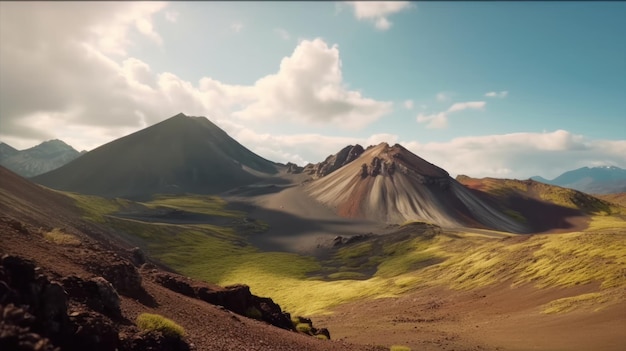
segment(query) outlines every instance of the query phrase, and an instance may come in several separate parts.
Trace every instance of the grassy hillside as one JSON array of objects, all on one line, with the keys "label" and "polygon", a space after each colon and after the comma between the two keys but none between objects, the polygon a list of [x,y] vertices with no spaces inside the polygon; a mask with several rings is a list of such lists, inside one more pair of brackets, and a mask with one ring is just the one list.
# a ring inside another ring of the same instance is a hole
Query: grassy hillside
[{"label": "grassy hillside", "polygon": [[[113,213],[124,206],[167,207],[203,214],[240,219],[246,214],[225,210],[225,203],[219,198],[204,196],[180,197],[160,197],[143,205],[74,195],[91,218],[98,218],[114,228],[128,240],[144,248],[149,255],[183,274],[222,285],[247,283],[255,294],[271,297],[289,312],[306,315],[324,313],[334,306],[357,299],[396,296],[421,286],[438,285],[454,289],[473,289],[495,284],[508,284],[513,287],[531,283],[539,288],[560,287],[597,283],[599,287],[595,295],[579,296],[578,300],[607,306],[623,297],[626,284],[626,221],[620,216],[595,216],[586,232],[563,234],[520,236],[502,234],[503,238],[496,238],[476,232],[441,232],[438,227],[422,223],[410,223],[400,228],[398,233],[343,246],[326,260],[284,252],[262,252],[250,245],[235,225],[183,224],[170,224],[109,217],[96,214]],[[571,300],[557,301],[546,307],[546,313],[563,312],[576,308]]]}]

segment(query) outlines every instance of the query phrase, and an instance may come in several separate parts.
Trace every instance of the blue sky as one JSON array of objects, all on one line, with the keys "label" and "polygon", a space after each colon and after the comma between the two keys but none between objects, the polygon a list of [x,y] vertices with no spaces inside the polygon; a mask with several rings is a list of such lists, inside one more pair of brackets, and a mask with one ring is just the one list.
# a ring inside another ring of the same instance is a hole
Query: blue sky
[{"label": "blue sky", "polygon": [[[61,138],[79,149],[90,149],[180,112],[207,116],[245,145],[265,157],[281,162],[317,162],[348,143],[400,142],[414,152],[454,174],[526,178],[538,173],[549,178],[576,167],[610,164],[626,168],[626,2],[474,2],[349,3],[341,2],[205,2],[64,4],[4,4],[2,10],[0,59],[3,63],[0,90],[0,106],[0,139],[18,148],[31,146],[49,138]],[[51,64],[37,83],[25,82],[16,72],[37,73],[43,61]],[[38,16],[36,23],[17,21],[21,16]],[[27,45],[27,38],[43,45]],[[41,88],[57,91],[41,94]]]}]

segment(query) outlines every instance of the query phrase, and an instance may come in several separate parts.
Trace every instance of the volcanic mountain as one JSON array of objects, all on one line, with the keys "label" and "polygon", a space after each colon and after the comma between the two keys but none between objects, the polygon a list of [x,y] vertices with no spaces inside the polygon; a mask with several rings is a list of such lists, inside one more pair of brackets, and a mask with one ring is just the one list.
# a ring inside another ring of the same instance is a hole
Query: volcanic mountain
[{"label": "volcanic mountain", "polygon": [[311,182],[307,187],[309,194],[321,202],[334,208],[340,216],[349,217],[375,219],[390,223],[401,223],[408,220],[422,220],[445,226],[477,226],[513,232],[524,232],[528,230],[525,225],[498,211],[475,196],[466,188],[450,177],[446,171],[424,160],[398,144],[390,146],[385,142],[366,150],[357,158],[324,177]]},{"label": "volcanic mountain", "polygon": [[157,193],[219,193],[239,186],[252,184],[267,176],[277,173],[278,165],[255,154],[237,142],[205,117],[188,117],[181,113],[164,121],[104,145],[82,156],[78,159],[58,169],[36,177],[34,181],[52,188],[108,197],[145,198]]},{"label": "volcanic mountain", "polygon": [[24,177],[32,177],[58,168],[66,164],[79,157],[83,153],[80,153],[72,147],[61,140],[56,139],[47,141],[28,149],[22,150],[17,150],[10,146],[4,143],[0,143],[0,164]]}]

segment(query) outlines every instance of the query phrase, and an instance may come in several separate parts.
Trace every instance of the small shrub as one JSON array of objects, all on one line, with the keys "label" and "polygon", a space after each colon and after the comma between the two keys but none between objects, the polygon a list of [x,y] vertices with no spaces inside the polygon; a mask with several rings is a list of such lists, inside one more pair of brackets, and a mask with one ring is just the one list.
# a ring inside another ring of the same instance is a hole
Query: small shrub
[{"label": "small shrub", "polygon": [[137,326],[141,329],[147,331],[157,331],[162,333],[163,335],[171,337],[183,337],[185,334],[184,328],[179,325],[173,321],[160,315],[156,314],[142,313],[137,317],[136,322]]},{"label": "small shrub", "polygon": [[317,337],[315,338],[322,340],[329,340],[327,336],[323,334],[318,334],[314,336]]},{"label": "small shrub", "polygon": [[400,345],[394,345],[390,347],[390,351],[411,351],[411,349],[409,347]]},{"label": "small shrub", "polygon": [[307,333],[307,334],[311,332],[311,325],[304,323],[298,323],[300,324],[296,325],[296,329],[298,332]]},{"label": "small shrub", "polygon": [[60,245],[72,246],[76,246],[80,245],[81,241],[75,236],[70,234],[64,233],[60,228],[54,228],[54,229],[44,234],[43,236],[46,241],[54,243]]},{"label": "small shrub", "polygon": [[245,311],[245,315],[246,317],[258,320],[261,320],[262,318],[262,314],[256,307],[252,306]]}]

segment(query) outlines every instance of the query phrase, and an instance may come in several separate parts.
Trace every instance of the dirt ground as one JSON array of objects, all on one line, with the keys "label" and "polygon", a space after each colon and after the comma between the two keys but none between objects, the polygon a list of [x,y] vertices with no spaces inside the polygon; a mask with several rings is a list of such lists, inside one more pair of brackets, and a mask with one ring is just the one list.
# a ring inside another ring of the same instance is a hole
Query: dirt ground
[{"label": "dirt ground", "polygon": [[469,291],[453,291],[442,288],[429,288],[419,289],[400,298],[387,298],[350,303],[336,308],[331,315],[315,316],[315,320],[333,330],[335,338],[355,343],[390,345],[395,344],[408,346],[415,350],[431,351],[440,350],[571,350],[623,350],[626,343],[626,301],[598,311],[582,310],[559,314],[542,314],[540,306],[554,299],[590,292],[598,288],[593,284],[565,289],[538,289],[529,285],[514,288],[504,285]]}]

